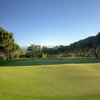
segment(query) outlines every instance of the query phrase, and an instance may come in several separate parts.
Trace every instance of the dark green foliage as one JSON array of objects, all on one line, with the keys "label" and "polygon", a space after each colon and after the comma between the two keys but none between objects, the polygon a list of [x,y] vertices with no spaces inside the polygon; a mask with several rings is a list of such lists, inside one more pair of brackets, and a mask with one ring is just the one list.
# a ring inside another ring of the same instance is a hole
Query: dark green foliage
[{"label": "dark green foliage", "polygon": [[17,57],[20,55],[20,49],[18,45],[19,44],[17,44],[14,42],[13,33],[7,31],[2,28],[0,28],[0,58],[1,60],[6,59],[7,59],[7,60],[12,58]]},{"label": "dark green foliage", "polygon": [[91,63],[100,63],[100,59],[88,58],[89,59],[85,58],[69,58],[61,57],[59,58],[53,57],[49,58],[42,59],[38,59],[34,58],[36,59],[28,58],[16,59],[4,61],[6,60],[3,61],[0,61],[0,66],[26,66],[41,65],[46,65],[61,64],[76,64]]},{"label": "dark green foliage", "polygon": [[43,48],[43,52],[48,53],[46,54],[56,56],[71,57],[95,57],[96,58],[100,57],[100,32],[95,36],[91,36],[87,38],[73,43],[68,46],[64,46],[62,45],[51,48]]},{"label": "dark green foliage", "polygon": [[36,45],[35,44],[31,45],[30,47],[28,47],[26,56],[28,57],[35,58],[47,58],[47,54],[43,53],[42,50],[42,49],[40,45]]}]

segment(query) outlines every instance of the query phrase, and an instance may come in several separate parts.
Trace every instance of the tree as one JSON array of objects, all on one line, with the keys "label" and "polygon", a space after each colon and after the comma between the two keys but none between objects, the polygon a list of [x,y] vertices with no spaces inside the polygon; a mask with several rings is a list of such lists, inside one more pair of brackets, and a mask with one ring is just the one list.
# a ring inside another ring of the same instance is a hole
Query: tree
[{"label": "tree", "polygon": [[28,51],[27,55],[30,57],[35,58],[39,58],[39,54],[40,54],[42,50],[40,45],[37,45],[33,44],[29,47],[28,47],[27,51]]},{"label": "tree", "polygon": [[[19,46],[14,42],[13,33],[7,31],[2,28],[0,28],[0,52],[2,60],[3,59],[7,59],[7,60],[13,57],[10,57],[16,53],[14,52],[18,49],[16,47],[15,49],[16,45],[19,49]],[[2,57],[3,57],[4,58],[2,58]]]}]

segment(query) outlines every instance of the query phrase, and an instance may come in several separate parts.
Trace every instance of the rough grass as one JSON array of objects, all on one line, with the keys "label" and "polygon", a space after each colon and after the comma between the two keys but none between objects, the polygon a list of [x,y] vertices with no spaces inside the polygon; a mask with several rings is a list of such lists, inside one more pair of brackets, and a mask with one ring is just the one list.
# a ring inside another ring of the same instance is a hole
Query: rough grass
[{"label": "rough grass", "polygon": [[100,63],[97,63],[93,64],[65,64],[47,65],[28,66],[12,67],[0,67],[0,100],[99,100],[100,98]]}]

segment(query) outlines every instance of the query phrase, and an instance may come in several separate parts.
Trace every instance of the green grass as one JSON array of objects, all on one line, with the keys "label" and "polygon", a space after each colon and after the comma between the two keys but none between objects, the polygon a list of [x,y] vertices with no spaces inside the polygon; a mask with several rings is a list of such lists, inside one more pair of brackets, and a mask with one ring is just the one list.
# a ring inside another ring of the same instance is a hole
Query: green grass
[{"label": "green grass", "polygon": [[30,59],[27,58],[25,59],[18,59],[10,60],[6,61],[8,60],[2,61],[0,61],[0,67],[3,66],[26,66],[41,65],[46,65],[61,64],[74,64],[89,63],[100,63],[100,59],[91,58],[85,59],[87,58],[54,58],[40,59],[32,59],[28,58]]},{"label": "green grass", "polygon": [[27,66],[11,67],[6,67],[8,66],[2,67],[1,65],[0,70],[0,100],[100,100],[100,63],[92,63],[90,64],[65,64],[47,65]]}]

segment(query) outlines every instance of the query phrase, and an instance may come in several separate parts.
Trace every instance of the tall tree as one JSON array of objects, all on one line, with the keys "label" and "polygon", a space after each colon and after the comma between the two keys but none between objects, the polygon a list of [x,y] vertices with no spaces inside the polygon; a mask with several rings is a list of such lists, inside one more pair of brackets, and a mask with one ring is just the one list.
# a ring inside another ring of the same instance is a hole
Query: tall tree
[{"label": "tall tree", "polygon": [[[2,57],[2,55],[5,57],[5,59],[7,59],[7,60],[11,58],[11,55],[15,54],[13,52],[17,51],[14,49],[16,45],[14,41],[14,38],[13,38],[13,33],[9,32],[0,27],[0,53],[2,54],[1,57]],[[4,58],[3,59],[4,59]]]}]

